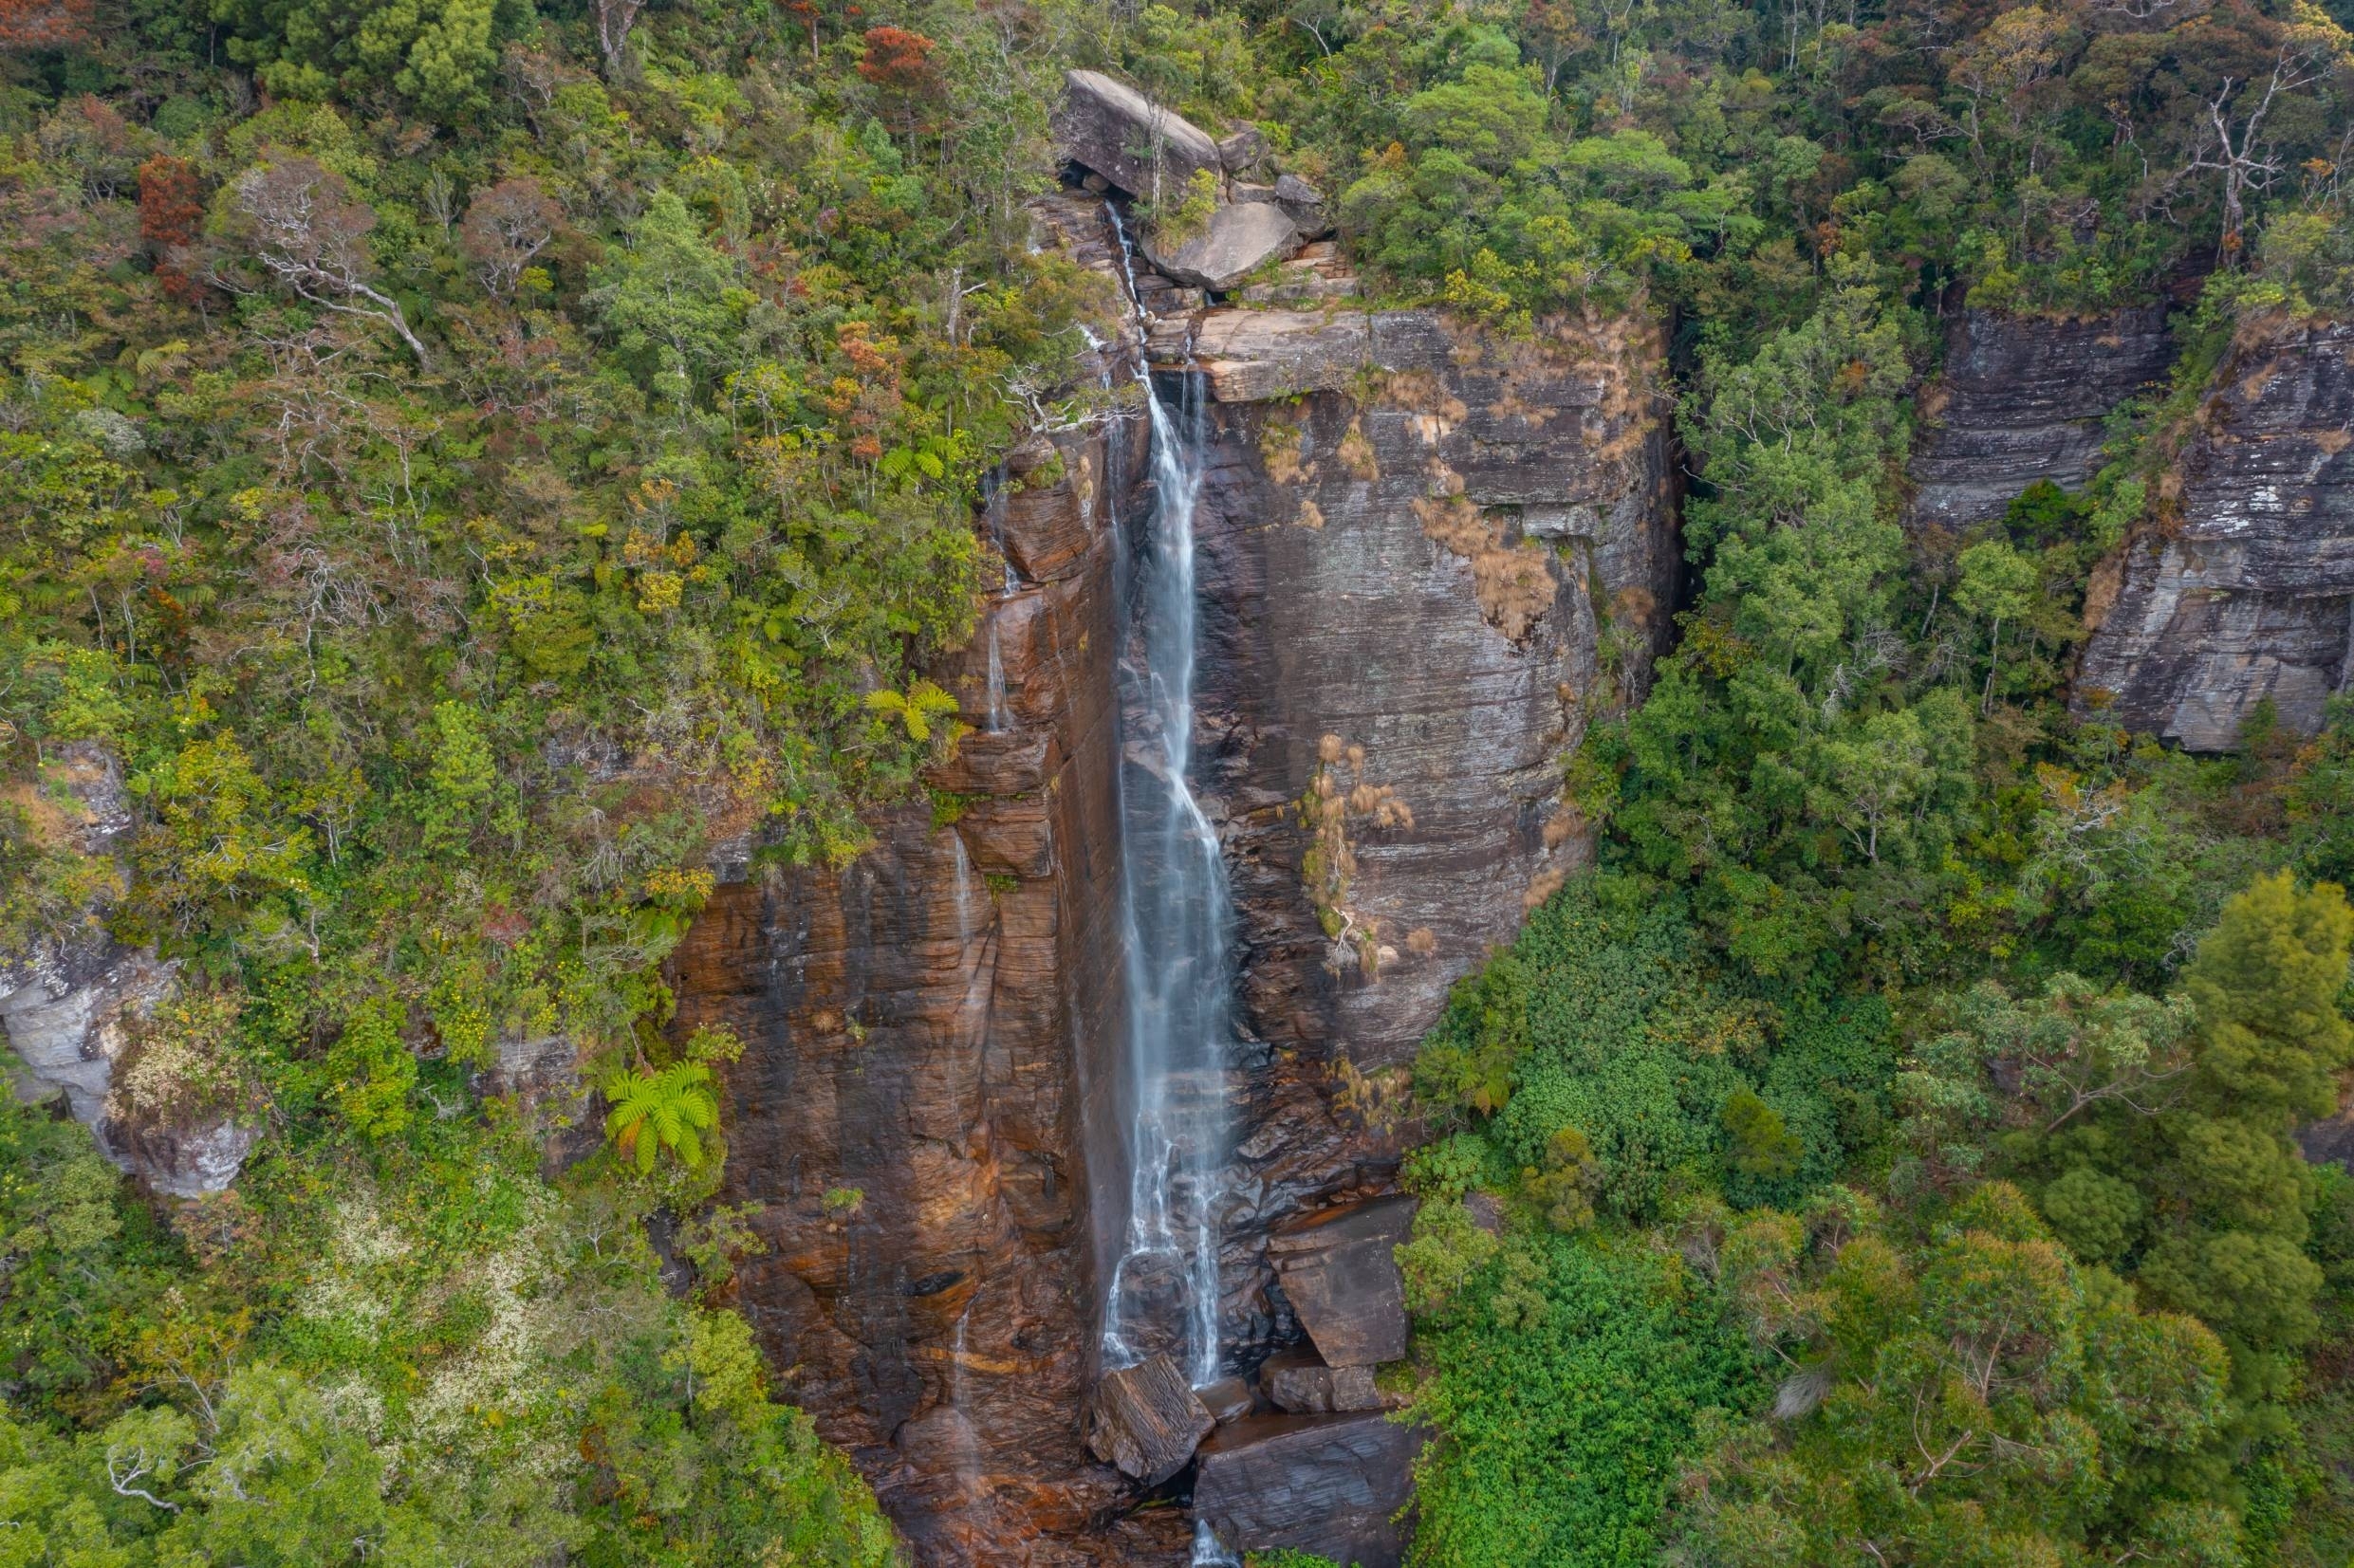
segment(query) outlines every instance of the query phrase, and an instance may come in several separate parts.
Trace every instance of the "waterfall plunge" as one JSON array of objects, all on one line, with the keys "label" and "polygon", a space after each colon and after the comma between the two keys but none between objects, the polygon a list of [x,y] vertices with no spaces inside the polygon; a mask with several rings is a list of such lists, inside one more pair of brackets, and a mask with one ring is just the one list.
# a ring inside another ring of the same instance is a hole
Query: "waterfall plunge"
[{"label": "waterfall plunge", "polygon": [[[1121,903],[1128,992],[1129,1216],[1124,1250],[1113,1272],[1103,1318],[1105,1364],[1121,1367],[1165,1349],[1197,1386],[1220,1374],[1216,1209],[1219,1175],[1227,1153],[1226,1074],[1233,1037],[1232,903],[1216,834],[1192,791],[1189,778],[1197,614],[1194,567],[1194,513],[1202,484],[1203,421],[1198,406],[1169,407],[1140,364],[1149,412],[1155,499],[1145,539],[1130,562],[1128,658],[1121,664],[1122,711],[1132,725],[1121,777],[1124,841]],[[1116,210],[1111,213],[1135,302],[1133,253]]]}]

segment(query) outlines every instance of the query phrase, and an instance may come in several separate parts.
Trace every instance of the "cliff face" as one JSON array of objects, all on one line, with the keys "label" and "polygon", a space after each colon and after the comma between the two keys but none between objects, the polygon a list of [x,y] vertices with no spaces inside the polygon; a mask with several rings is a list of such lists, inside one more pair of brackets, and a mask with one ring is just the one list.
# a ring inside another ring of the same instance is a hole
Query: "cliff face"
[{"label": "cliff face", "polygon": [[911,806],[878,826],[876,847],[843,873],[797,870],[724,887],[673,960],[683,1025],[725,1020],[749,1044],[731,1079],[727,1202],[765,1205],[754,1226],[769,1251],[743,1264],[735,1289],[789,1395],[854,1454],[925,1562],[1058,1561],[1039,1542],[1080,1534],[1116,1494],[1116,1478],[1082,1451],[1078,1414],[1094,1374],[1101,1248],[1089,1174],[1117,1168],[1114,1117],[1088,1097],[1106,1093],[1121,1008],[1114,719],[1115,544],[1107,496],[1132,485],[1142,439],[1117,420],[1020,452],[997,521],[1016,579],[944,678],[975,729],[931,783],[937,806]]},{"label": "cliff face", "polygon": [[2159,494],[2154,514],[2096,578],[2086,612],[2096,630],[2081,660],[2074,699],[2080,710],[2104,710],[2132,730],[2152,732],[2195,751],[2229,748],[2251,709],[2269,696],[2289,727],[2317,729],[2326,698],[2345,684],[2354,598],[2354,325],[2336,324],[2244,335],[2222,368]]},{"label": "cliff face", "polygon": [[1622,321],[1504,342],[1429,312],[1214,310],[1154,338],[1158,354],[1191,352],[1191,394],[1210,456],[1195,531],[1204,619],[1196,683],[1196,746],[1205,808],[1218,821],[1238,911],[1244,1026],[1254,1053],[1223,1226],[1226,1339],[1250,1351],[1297,1337],[1263,1253],[1268,1227],[1286,1215],[1388,1184],[1400,1145],[1403,1069],[1454,984],[1588,852],[1582,827],[1562,804],[1562,766],[1593,711],[1639,693],[1673,605],[1677,567],[1658,338],[1646,324]]},{"label": "cliff face", "polygon": [[1964,310],[1948,326],[1944,372],[1919,402],[1925,427],[1910,466],[1917,489],[1912,513],[1916,524],[1959,528],[2001,515],[2011,500],[2039,479],[2075,489],[2093,474],[2104,436],[2102,421],[2118,404],[2166,377],[2177,350],[2159,304],[2085,321],[2016,318],[1980,310]]},{"label": "cliff face", "polygon": [[[1146,274],[1142,293],[1207,466],[1195,528],[1201,620],[1195,709],[1199,794],[1218,829],[1237,904],[1244,1057],[1230,1085],[1236,1139],[1221,1213],[1224,1343],[1244,1367],[1303,1336],[1266,1256],[1280,1223],[1395,1183],[1403,1065],[1457,978],[1586,852],[1561,802],[1561,764],[1593,711],[1640,691],[1672,602],[1677,567],[1655,334],[1618,323],[1501,344],[1430,313],[1213,311]],[[1151,515],[1146,423],[1130,414],[1034,443],[1012,463],[1005,500],[982,520],[1013,570],[967,651],[938,672],[974,729],[929,782],[936,801],[878,823],[876,847],[843,872],[772,871],[723,887],[672,962],[682,1027],[727,1021],[749,1044],[729,1080],[728,1203],[758,1202],[765,1252],[743,1263],[733,1288],[790,1396],[853,1453],[926,1564],[1183,1561],[1187,1522],[1173,1509],[1121,1517],[1134,1492],[1082,1448],[1106,1271],[1124,1226],[1120,768],[1148,762],[1121,740],[1121,591]],[[1118,263],[1099,205],[1071,197],[1041,208],[1049,236],[1088,265]],[[1111,383],[1131,373],[1116,347],[1102,367]]]}]

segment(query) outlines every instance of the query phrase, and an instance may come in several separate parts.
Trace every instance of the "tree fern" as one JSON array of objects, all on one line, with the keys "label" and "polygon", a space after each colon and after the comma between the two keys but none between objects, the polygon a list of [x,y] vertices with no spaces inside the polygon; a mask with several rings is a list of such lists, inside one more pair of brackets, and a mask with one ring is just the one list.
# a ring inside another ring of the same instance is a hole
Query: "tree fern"
[{"label": "tree fern", "polygon": [[690,1169],[701,1166],[704,1152],[696,1131],[715,1126],[718,1105],[710,1085],[711,1070],[700,1062],[687,1061],[658,1070],[619,1071],[606,1081],[603,1092],[611,1106],[605,1120],[605,1133],[624,1158],[633,1158],[640,1173],[652,1172],[659,1149],[668,1148]]}]

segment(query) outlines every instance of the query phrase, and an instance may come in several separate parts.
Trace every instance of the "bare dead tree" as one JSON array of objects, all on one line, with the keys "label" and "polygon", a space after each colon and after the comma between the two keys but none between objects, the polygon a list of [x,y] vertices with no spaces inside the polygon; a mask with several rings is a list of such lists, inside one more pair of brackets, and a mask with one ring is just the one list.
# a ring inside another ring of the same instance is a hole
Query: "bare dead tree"
[{"label": "bare dead tree", "polygon": [[[353,199],[342,176],[306,157],[287,157],[250,171],[236,182],[234,198],[250,255],[273,280],[302,299],[330,311],[376,321],[392,328],[423,367],[428,359],[426,348],[411,328],[398,301],[370,284],[366,236],[377,221],[371,209]],[[234,292],[252,292],[217,269],[211,281]]]},{"label": "bare dead tree", "polygon": [[2194,149],[2185,169],[2221,173],[2223,182],[2223,224],[2219,246],[2219,266],[2236,266],[2242,251],[2248,195],[2267,191],[2285,167],[2275,147],[2264,138],[2265,121],[2281,99],[2328,76],[2339,63],[2330,39],[2318,28],[2289,27],[2278,44],[2271,72],[2258,93],[2252,79],[2227,76],[2206,105],[2209,126]]},{"label": "bare dead tree", "polygon": [[470,205],[460,229],[460,242],[487,290],[504,299],[512,295],[524,270],[553,238],[562,216],[560,208],[536,180],[527,177],[506,179],[478,194]]},{"label": "bare dead tree", "polygon": [[623,68],[627,38],[646,0],[592,0],[591,9],[601,49],[606,63],[608,75],[618,75]]}]

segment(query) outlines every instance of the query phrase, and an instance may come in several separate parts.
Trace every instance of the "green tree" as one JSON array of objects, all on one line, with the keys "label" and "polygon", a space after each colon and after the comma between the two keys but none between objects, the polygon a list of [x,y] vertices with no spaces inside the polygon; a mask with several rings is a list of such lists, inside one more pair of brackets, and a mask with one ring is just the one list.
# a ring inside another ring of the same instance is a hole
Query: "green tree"
[{"label": "green tree", "polygon": [[652,1172],[660,1151],[669,1151],[690,1169],[700,1168],[705,1156],[697,1130],[707,1131],[716,1125],[718,1106],[711,1087],[711,1069],[699,1061],[681,1061],[660,1068],[616,1072],[606,1079],[603,1092],[611,1107],[605,1119],[605,1133],[624,1158],[633,1159],[640,1174]]}]

